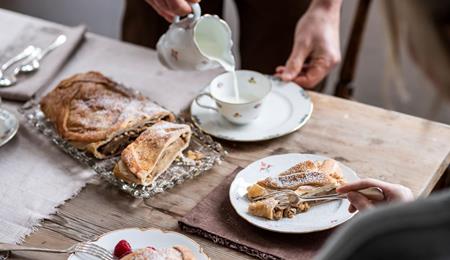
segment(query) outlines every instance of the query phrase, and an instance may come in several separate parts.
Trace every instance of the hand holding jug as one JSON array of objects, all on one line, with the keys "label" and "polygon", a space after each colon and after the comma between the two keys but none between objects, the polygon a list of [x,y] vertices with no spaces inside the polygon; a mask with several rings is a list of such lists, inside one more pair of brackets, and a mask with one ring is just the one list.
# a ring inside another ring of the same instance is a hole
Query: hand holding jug
[{"label": "hand holding jug", "polygon": [[193,12],[181,20],[179,16],[176,17],[166,33],[162,35],[157,44],[157,51],[160,62],[166,67],[173,70],[204,70],[216,68],[221,65],[224,67],[228,66],[234,68],[235,61],[231,52],[232,44],[231,31],[227,23],[215,15],[205,15],[201,16],[201,10],[199,4],[191,4]]}]

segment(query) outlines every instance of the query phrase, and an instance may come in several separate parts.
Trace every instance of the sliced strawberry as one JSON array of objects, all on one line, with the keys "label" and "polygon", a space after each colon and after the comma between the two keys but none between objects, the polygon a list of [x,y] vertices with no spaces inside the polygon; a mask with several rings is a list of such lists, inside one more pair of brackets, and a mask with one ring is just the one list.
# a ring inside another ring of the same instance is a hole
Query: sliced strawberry
[{"label": "sliced strawberry", "polygon": [[125,240],[120,240],[115,247],[114,252],[114,256],[115,256],[120,259],[121,258],[131,253],[132,251],[132,249],[129,243]]}]

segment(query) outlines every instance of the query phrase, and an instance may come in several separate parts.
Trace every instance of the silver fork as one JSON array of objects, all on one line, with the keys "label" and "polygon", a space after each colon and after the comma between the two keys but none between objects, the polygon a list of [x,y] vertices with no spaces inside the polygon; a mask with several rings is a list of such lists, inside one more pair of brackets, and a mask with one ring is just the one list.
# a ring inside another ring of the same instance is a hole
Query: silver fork
[{"label": "silver fork", "polygon": [[[275,191],[271,193],[253,198],[252,197],[252,201],[258,201],[266,199],[271,198],[284,202],[288,202],[291,204],[298,204],[299,202],[316,201],[332,200],[343,199],[347,198],[347,194],[339,194],[335,193],[333,194],[319,195],[309,196],[301,195],[292,190],[278,190],[280,191]],[[372,200],[380,200],[384,199],[384,195],[382,190],[377,187],[372,187],[364,189],[357,191]]]},{"label": "silver fork", "polygon": [[32,251],[36,252],[55,253],[66,253],[70,254],[75,253],[83,253],[94,256],[102,260],[113,260],[114,258],[112,254],[108,250],[93,243],[89,242],[82,242],[75,244],[70,247],[66,249],[55,249],[39,248],[22,246],[18,245],[6,244],[0,244],[0,251]]}]

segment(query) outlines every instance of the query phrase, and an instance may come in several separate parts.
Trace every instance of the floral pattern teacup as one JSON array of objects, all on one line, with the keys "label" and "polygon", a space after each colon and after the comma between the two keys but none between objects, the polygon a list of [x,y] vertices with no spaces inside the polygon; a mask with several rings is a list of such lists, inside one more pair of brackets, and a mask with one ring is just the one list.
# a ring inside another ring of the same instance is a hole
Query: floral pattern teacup
[{"label": "floral pattern teacup", "polygon": [[[237,85],[238,95],[235,93],[233,72],[227,72],[216,77],[211,83],[209,88],[209,92],[198,95],[195,99],[195,101],[200,107],[214,110],[231,122],[237,124],[248,124],[259,117],[264,100],[271,91],[272,88],[271,81],[268,77],[257,72],[245,70],[235,71]],[[215,101],[215,106],[210,106],[202,103],[202,97],[208,97]]]}]

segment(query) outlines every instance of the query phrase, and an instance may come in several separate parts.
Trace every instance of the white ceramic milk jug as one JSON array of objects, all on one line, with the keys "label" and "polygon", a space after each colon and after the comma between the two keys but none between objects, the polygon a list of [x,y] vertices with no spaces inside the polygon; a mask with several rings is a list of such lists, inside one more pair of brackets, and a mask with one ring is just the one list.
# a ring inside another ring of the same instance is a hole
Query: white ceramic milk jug
[{"label": "white ceramic milk jug", "polygon": [[201,10],[199,4],[191,4],[193,13],[180,20],[180,17],[176,17],[166,33],[162,35],[157,44],[157,49],[158,57],[161,63],[168,68],[174,70],[204,70],[216,68],[220,65],[226,69],[230,68],[234,69],[235,62],[231,50],[232,46],[231,31],[227,23],[215,15],[205,15],[201,16]]}]

